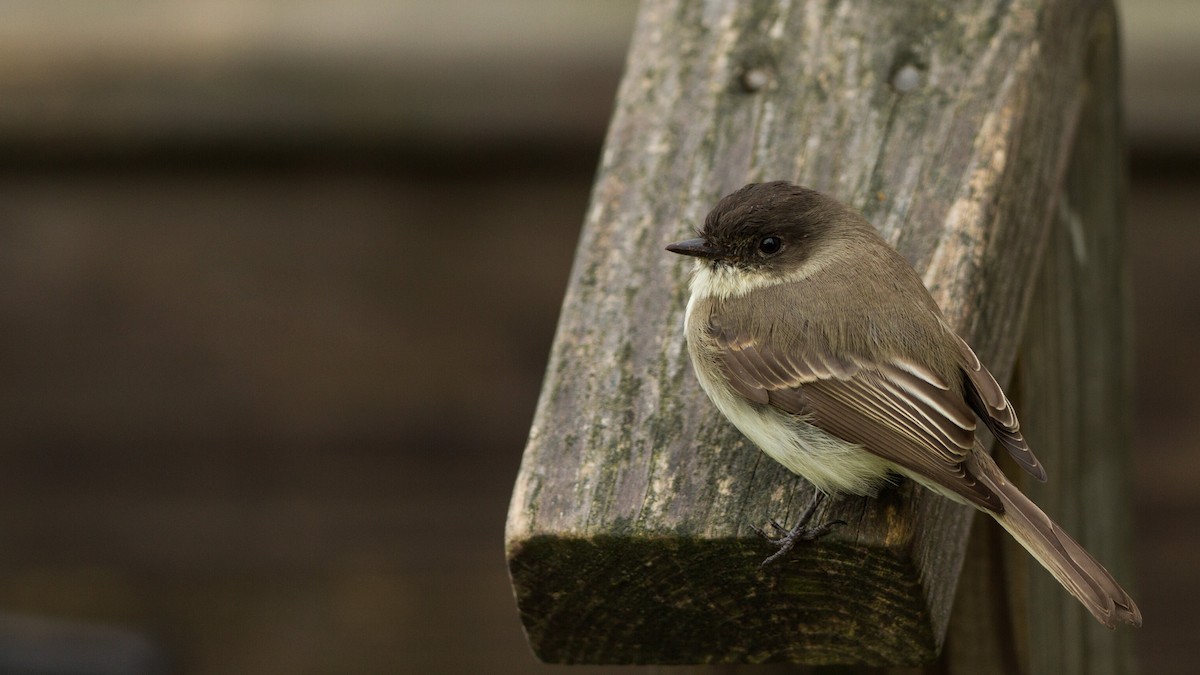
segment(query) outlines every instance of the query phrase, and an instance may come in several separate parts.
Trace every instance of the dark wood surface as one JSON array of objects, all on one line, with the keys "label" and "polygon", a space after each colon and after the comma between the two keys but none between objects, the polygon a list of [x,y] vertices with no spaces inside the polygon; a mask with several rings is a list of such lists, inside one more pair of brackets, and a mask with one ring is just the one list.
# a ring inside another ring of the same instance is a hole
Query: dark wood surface
[{"label": "dark wood surface", "polygon": [[[1091,39],[1116,40],[1112,29],[1097,38],[1096,23],[1111,25],[1111,6],[1072,2],[955,4],[883,3],[868,5],[647,2],[642,7],[539,403],[509,514],[507,541],[514,586],[532,646],[542,658],[557,662],[747,662],[786,660],[810,663],[914,664],[932,660],[941,646],[970,523],[969,511],[906,485],[879,500],[837,499],[817,515],[851,524],[765,573],[755,564],[765,549],[750,527],[770,517],[792,519],[814,497],[810,486],[763,457],[712,409],[694,382],[680,332],[688,266],[661,253],[662,244],[686,236],[718,197],[751,180],[787,178],[825,191],[859,207],[916,266],[950,319],[1003,381],[1014,364],[1046,234],[1050,229],[1088,83],[1086,58]],[[1116,91],[1111,68],[1092,83],[1100,106],[1110,105]],[[904,70],[918,82],[912,89],[895,78]]]},{"label": "dark wood surface", "polygon": [[[1088,50],[1088,94],[1062,196],[1053,219],[1050,244],[1029,316],[1027,333],[1019,355],[1016,395],[1026,413],[1022,421],[1030,442],[1055,454],[1055,483],[1029,484],[1026,492],[1135,592],[1137,580],[1133,574],[1131,528],[1132,349],[1131,330],[1132,312],[1127,243],[1132,235],[1125,228],[1126,173],[1119,98],[1108,89],[1119,75],[1116,16],[1109,14],[1094,24]],[[1006,558],[1010,582],[1024,598],[1013,606],[1015,642],[1021,650],[1023,672],[1053,674],[1110,674],[1134,672],[1133,644],[1139,630],[1110,631],[1095,623],[1073,599],[1061,593],[1057,583],[1022,552],[1009,547]]]}]

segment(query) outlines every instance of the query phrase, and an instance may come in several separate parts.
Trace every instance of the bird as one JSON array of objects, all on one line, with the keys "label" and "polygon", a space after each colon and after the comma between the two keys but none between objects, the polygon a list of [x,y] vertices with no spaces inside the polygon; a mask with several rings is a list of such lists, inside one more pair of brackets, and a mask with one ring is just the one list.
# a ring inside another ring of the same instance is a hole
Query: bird
[{"label": "bird", "polygon": [[697,237],[668,245],[666,250],[694,258],[684,324],[688,352],[700,386],[722,414],[768,456],[815,485],[818,495],[792,530],[771,521],[779,536],[768,536],[780,549],[763,563],[768,564],[798,543],[825,535],[840,522],[808,524],[822,496],[830,494],[873,496],[903,476],[945,497],[989,514],[1105,626],[1142,625],[1142,614],[1132,598],[1100,563],[1009,481],[976,436],[981,422],[1022,469],[1041,482],[1047,475],[1023,436],[1016,413],[997,380],[951,326],[914,269],[859,212],[820,192],[784,181],[749,184],[721,199],[707,216]]}]

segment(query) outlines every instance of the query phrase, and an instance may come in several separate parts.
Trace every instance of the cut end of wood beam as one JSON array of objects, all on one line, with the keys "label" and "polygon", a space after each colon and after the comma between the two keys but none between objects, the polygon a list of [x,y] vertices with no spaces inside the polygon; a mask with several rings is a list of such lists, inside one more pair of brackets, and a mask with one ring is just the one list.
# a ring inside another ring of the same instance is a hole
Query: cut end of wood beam
[{"label": "cut end of wood beam", "polygon": [[915,599],[925,597],[918,571],[904,552],[829,538],[798,548],[787,558],[764,569],[760,564],[768,551],[761,539],[705,539],[676,536],[631,535],[569,538],[541,535],[510,543],[509,567],[527,635],[537,658],[550,663],[664,664],[793,662],[811,664],[914,665],[934,660],[940,647],[926,607]]}]

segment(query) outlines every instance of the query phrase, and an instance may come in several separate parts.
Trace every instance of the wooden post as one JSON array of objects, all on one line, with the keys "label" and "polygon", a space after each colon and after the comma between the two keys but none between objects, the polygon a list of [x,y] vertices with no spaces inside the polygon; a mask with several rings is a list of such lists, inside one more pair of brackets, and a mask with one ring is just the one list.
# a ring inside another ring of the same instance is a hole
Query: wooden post
[{"label": "wooden post", "polygon": [[[1123,238],[1124,153],[1117,86],[1119,65],[1116,14],[1105,10],[1093,23],[1086,50],[1087,94],[1067,172],[1050,226],[1049,240],[1030,310],[1011,391],[1029,441],[1053,472],[1046,485],[1024,480],[1022,488],[1130,588],[1129,530],[1130,507],[1127,459],[1131,436],[1130,330],[1128,326],[1129,290]],[[1111,632],[1096,624],[1074,599],[1058,592],[1057,583],[987,518],[980,518],[984,531],[976,531],[978,555],[968,558],[962,584],[1006,602],[976,603],[980,594],[960,591],[950,632],[946,660],[963,666],[949,672],[1044,675],[1133,673],[1133,631]],[[990,642],[984,649],[996,656],[983,668],[978,657],[981,642]],[[1006,473],[1022,481],[1019,470]]]},{"label": "wooden post", "polygon": [[[874,500],[836,497],[817,516],[852,523],[767,571],[758,566],[769,550],[750,529],[771,517],[790,522],[812,497],[812,487],[761,454],[715,411],[694,380],[681,333],[687,266],[661,248],[697,227],[716,199],[749,181],[785,178],[819,189],[857,206],[916,266],[949,318],[1003,382],[1013,373],[1037,280],[1063,251],[1056,242],[1042,261],[1048,234],[1081,217],[1085,240],[1111,243],[1120,226],[1112,209],[1117,193],[1115,21],[1111,4],[1078,0],[939,2],[770,2],[646,0],[642,7],[507,523],[507,550],[516,598],[532,648],[543,660],[570,663],[724,663],[786,661],[815,664],[913,665],[937,659],[945,639],[973,512],[906,483]],[[972,630],[1017,662],[1026,662],[1043,626],[1029,599],[1061,593],[1043,573],[1010,563],[1011,575],[971,576],[973,596],[959,599],[952,644],[940,669],[968,672]],[[1095,349],[1076,339],[1057,371],[1045,367],[1023,378],[1022,394],[1043,378],[1055,384],[1047,394],[1119,418],[1105,456],[1116,458],[1126,439],[1123,392],[1123,335],[1119,330]],[[1041,283],[1043,290],[1087,285],[1088,302],[1111,303],[1101,319],[1069,324],[1086,331],[1120,327],[1120,295],[1109,294],[1120,268],[1105,267],[1107,248],[1093,263]],[[1048,415],[1021,409],[1040,456],[1062,435]],[[1046,462],[1055,495],[1083,496],[1077,467]],[[1050,309],[1025,343],[1031,351],[1054,334],[1060,304],[1034,304]],[[1039,493],[1048,511],[1091,546],[1101,525],[1086,530]],[[1086,494],[1122,483],[1118,467],[1092,470]],[[1096,421],[1082,414],[1065,422],[1073,433]],[[1054,635],[1103,640],[1089,628]],[[1067,378],[1077,364],[1087,365],[1086,381]],[[983,557],[995,548],[982,539],[975,545]],[[1117,506],[1105,505],[1103,515],[1117,521]],[[1033,430],[1031,418],[1046,424],[1045,437]]]}]

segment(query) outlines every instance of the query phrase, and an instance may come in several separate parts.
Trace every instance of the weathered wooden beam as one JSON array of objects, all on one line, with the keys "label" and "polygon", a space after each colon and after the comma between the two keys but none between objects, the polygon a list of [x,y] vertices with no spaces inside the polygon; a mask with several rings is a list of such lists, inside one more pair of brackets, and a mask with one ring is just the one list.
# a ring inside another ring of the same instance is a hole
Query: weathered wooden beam
[{"label": "weathered wooden beam", "polygon": [[1088,55],[1096,21],[1112,20],[1110,5],[1080,0],[828,3],[647,0],[642,7],[537,411],[510,508],[506,534],[510,571],[527,634],[538,657],[555,662],[661,663],[790,662],[899,665],[929,662],[942,647],[971,520],[969,511],[906,483],[874,499],[831,499],[817,517],[851,523],[772,569],[758,567],[768,549],[750,529],[770,517],[791,520],[813,496],[811,487],[762,455],[713,409],[694,380],[681,335],[687,267],[660,250],[698,225],[716,199],[749,181],[784,178],[815,187],[859,207],[920,271],[949,318],[1003,381],[1011,373],[1088,89]]},{"label": "weathered wooden beam", "polygon": [[[1060,191],[1010,390],[1028,439],[1051,472],[1048,483],[1038,484],[1012,469],[1008,474],[1022,483],[1022,488],[1130,588],[1128,453],[1131,441],[1131,403],[1128,269],[1123,242],[1124,154],[1120,109],[1117,16],[1104,7],[1091,24],[1086,53],[1086,94],[1066,175]],[[1104,630],[989,518],[980,517],[965,567],[939,672],[968,675],[1056,675],[1133,673],[1133,632]]]}]

